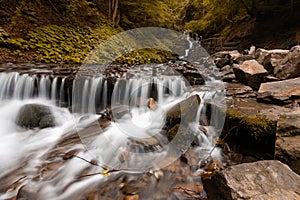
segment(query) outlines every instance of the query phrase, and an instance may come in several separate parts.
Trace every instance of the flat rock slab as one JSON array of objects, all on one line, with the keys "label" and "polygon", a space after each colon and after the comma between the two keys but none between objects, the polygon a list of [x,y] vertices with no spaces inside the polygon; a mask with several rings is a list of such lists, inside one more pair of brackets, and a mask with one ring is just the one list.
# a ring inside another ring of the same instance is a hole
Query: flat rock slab
[{"label": "flat rock slab", "polygon": [[209,199],[220,199],[224,200],[241,199],[260,199],[285,200],[300,199],[300,177],[287,166],[279,161],[260,161],[252,163],[246,163],[234,166],[231,167],[219,172],[209,180],[204,180],[204,187]]},{"label": "flat rock slab", "polygon": [[281,105],[291,103],[297,99],[300,99],[300,78],[296,78],[294,79],[290,79],[282,81],[273,82],[267,83],[262,83],[259,89],[258,94],[258,101],[269,103],[273,103]]},{"label": "flat rock slab", "polygon": [[226,91],[226,95],[229,96],[239,97],[243,98],[248,97],[256,97],[256,95],[252,89],[252,88],[243,84],[239,83],[224,83],[224,84]]}]

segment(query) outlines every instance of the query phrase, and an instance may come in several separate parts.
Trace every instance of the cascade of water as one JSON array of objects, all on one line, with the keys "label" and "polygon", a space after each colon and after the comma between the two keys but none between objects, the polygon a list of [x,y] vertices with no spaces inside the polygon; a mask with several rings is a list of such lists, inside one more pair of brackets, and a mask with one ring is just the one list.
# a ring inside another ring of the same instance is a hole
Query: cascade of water
[{"label": "cascade of water", "polygon": [[0,85],[1,83],[0,91],[0,100],[11,99],[23,99],[40,98],[57,102],[57,105],[62,106],[68,106],[69,96],[68,92],[65,86],[65,79],[63,77],[59,88],[58,83],[59,78],[55,76],[51,82],[50,76],[43,75],[39,77],[36,75],[21,74],[17,72],[11,72],[9,73],[0,73]]},{"label": "cascade of water", "polygon": [[62,78],[59,92],[59,106],[62,107],[63,105],[64,100],[65,102],[65,78]]},{"label": "cascade of water", "polygon": [[90,114],[98,112],[106,108],[107,102],[107,84],[106,79],[105,81],[103,77],[87,77],[81,76],[83,77],[78,77],[73,83],[73,98],[72,103],[73,107],[72,110],[73,112],[82,113],[90,113]]},{"label": "cascade of water", "polygon": [[148,78],[132,79],[127,80],[125,79],[121,79],[116,82],[114,89],[114,93],[112,97],[112,101],[114,105],[119,105],[126,104],[130,106],[145,106],[147,103],[147,101],[150,97],[155,99],[159,104],[163,103],[169,99],[173,99],[183,94],[186,87],[186,82],[180,77],[166,77],[162,78],[154,77],[147,79]]},{"label": "cascade of water", "polygon": [[188,33],[186,35],[186,39],[188,43],[188,46],[185,50],[185,55],[180,56],[180,57],[178,58],[183,59],[188,57],[190,52],[193,48],[193,43],[192,39]]},{"label": "cascade of water", "polygon": [[1,73],[0,76],[0,82],[1,86],[0,91],[0,100],[8,99],[10,98],[23,99],[31,97],[34,95],[34,83],[36,79],[33,75],[33,77],[29,76],[26,74],[20,75],[19,73],[13,72],[11,73]]},{"label": "cascade of water", "polygon": [[57,83],[58,77],[55,77],[52,82],[51,87],[51,100],[55,102],[57,99]]},{"label": "cascade of water", "polygon": [[50,92],[49,94],[50,90],[51,82],[49,78],[49,76],[45,76],[43,75],[39,78],[38,95],[40,98],[49,99],[50,99]]},{"label": "cascade of water", "polygon": [[15,76],[15,86],[13,86],[14,88],[13,98],[16,99],[23,99],[31,97],[33,93],[33,89],[35,78],[36,77],[31,77],[26,74],[22,75],[19,75]]}]

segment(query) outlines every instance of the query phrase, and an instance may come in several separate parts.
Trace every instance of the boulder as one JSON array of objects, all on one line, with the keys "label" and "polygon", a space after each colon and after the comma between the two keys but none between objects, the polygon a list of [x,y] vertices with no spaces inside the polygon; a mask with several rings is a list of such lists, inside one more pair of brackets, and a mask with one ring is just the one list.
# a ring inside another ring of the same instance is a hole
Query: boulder
[{"label": "boulder", "polygon": [[280,105],[292,103],[295,100],[300,98],[300,78],[294,78],[296,79],[292,79],[281,81],[280,81],[265,83],[261,84],[261,85],[258,92],[257,100],[261,102],[272,103],[278,104]]},{"label": "boulder", "polygon": [[247,60],[249,61],[245,61],[243,64],[239,65],[234,65],[233,70],[238,81],[247,85],[256,90],[259,89],[260,84],[263,82],[264,78],[268,73],[261,64],[260,64],[255,60]]},{"label": "boulder", "polygon": [[258,62],[265,67],[265,68],[269,73],[273,73],[274,68],[284,59],[289,52],[289,50],[275,49],[271,50],[259,49],[255,52],[255,57]]},{"label": "boulder", "polygon": [[53,115],[49,107],[44,105],[36,104],[25,104],[19,111],[19,112],[15,121],[17,125],[27,128],[44,128],[51,127],[55,126],[55,120]]},{"label": "boulder", "polygon": [[204,187],[209,199],[221,199],[225,200],[242,199],[291,199],[300,199],[300,176],[293,172],[287,165],[275,160],[268,161],[260,161],[252,163],[246,163],[229,167],[224,170],[219,172],[210,179],[204,181]]},{"label": "boulder", "polygon": [[277,159],[286,164],[293,170],[298,174],[300,175],[300,135],[292,137],[283,137],[277,138],[276,143],[275,159]]},{"label": "boulder", "polygon": [[275,67],[274,71],[274,75],[278,78],[283,79],[281,80],[286,79],[295,78],[300,76],[300,45],[292,48],[285,58]]},{"label": "boulder", "polygon": [[297,108],[291,108],[291,110],[284,112],[284,111],[280,113],[277,125],[277,129],[276,133],[278,137],[290,137],[300,135],[300,107],[295,107]]},{"label": "boulder", "polygon": [[221,68],[227,65],[231,65],[232,64],[231,61],[231,56],[228,54],[225,55],[225,56],[221,58],[217,58],[215,61],[216,66],[219,68]]}]

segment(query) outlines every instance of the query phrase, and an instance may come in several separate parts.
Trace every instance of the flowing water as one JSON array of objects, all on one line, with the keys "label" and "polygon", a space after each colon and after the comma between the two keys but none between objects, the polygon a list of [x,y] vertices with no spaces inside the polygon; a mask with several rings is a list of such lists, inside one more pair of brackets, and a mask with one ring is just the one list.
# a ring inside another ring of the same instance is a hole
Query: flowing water
[{"label": "flowing water", "polygon": [[[72,94],[70,93],[64,77],[52,77],[45,75],[29,75],[16,72],[0,73],[0,126],[0,186],[0,199],[8,199],[18,196],[21,189],[29,196],[34,194],[39,199],[83,199],[82,195],[89,191],[112,185],[111,180],[115,181],[115,184],[120,184],[120,177],[130,175],[134,177],[149,173],[156,177],[150,180],[147,190],[140,193],[146,198],[154,198],[155,194],[170,195],[170,187],[174,182],[172,175],[165,173],[163,178],[158,178],[159,170],[176,161],[179,157],[177,150],[172,143],[168,141],[165,131],[168,113],[171,108],[194,96],[200,97],[200,104],[188,111],[196,115],[182,127],[193,133],[189,137],[187,143],[195,142],[199,144],[189,148],[196,153],[199,160],[195,171],[201,171],[200,162],[210,156],[221,159],[220,149],[214,148],[214,138],[218,136],[222,125],[217,109],[207,104],[222,106],[223,88],[218,86],[219,82],[212,79],[198,89],[192,88],[182,77],[175,75],[165,75],[158,72],[153,75],[153,66],[146,66],[146,68],[133,70],[134,78],[120,78],[114,85],[111,100],[108,96],[109,91],[107,80],[102,76],[79,76],[73,81]],[[41,129],[28,129],[17,126],[15,122],[19,111],[22,106],[34,103],[41,104],[49,107],[55,119],[56,127]],[[113,120],[108,126],[102,126],[98,123],[98,119],[104,119],[108,103],[111,107]],[[107,168],[117,171],[107,176],[101,174],[90,176],[86,175],[105,171]],[[155,109],[150,109],[148,105],[150,97],[155,99]],[[74,152],[78,157],[70,159],[64,157],[67,152]],[[87,160],[96,160],[100,165],[96,166],[84,161],[80,158]],[[192,41],[188,38],[189,46],[185,55],[187,57],[192,46]],[[189,175],[185,174],[188,183],[196,180]],[[190,147],[186,145],[181,150],[186,150]],[[142,76],[151,72],[153,76]],[[163,69],[163,64],[155,67]],[[184,119],[180,120],[185,123]]]}]

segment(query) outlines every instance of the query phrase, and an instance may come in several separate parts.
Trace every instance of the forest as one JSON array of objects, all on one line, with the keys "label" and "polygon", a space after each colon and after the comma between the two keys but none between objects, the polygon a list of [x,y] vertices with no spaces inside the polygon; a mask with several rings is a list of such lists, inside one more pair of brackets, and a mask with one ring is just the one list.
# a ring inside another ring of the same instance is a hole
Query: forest
[{"label": "forest", "polygon": [[238,42],[237,48],[248,48],[251,44],[267,48],[288,48],[298,42],[299,28],[299,1],[293,0],[277,0],[273,1],[267,0],[185,0],[181,1],[171,0],[141,0],[135,1],[129,0],[21,0],[1,0],[0,9],[0,49],[2,62],[22,62],[26,61],[54,63],[80,63],[89,51],[106,38],[121,31],[141,27],[147,27],[151,26],[168,28],[182,32],[188,30],[205,39],[214,37],[221,38],[224,43]]}]

